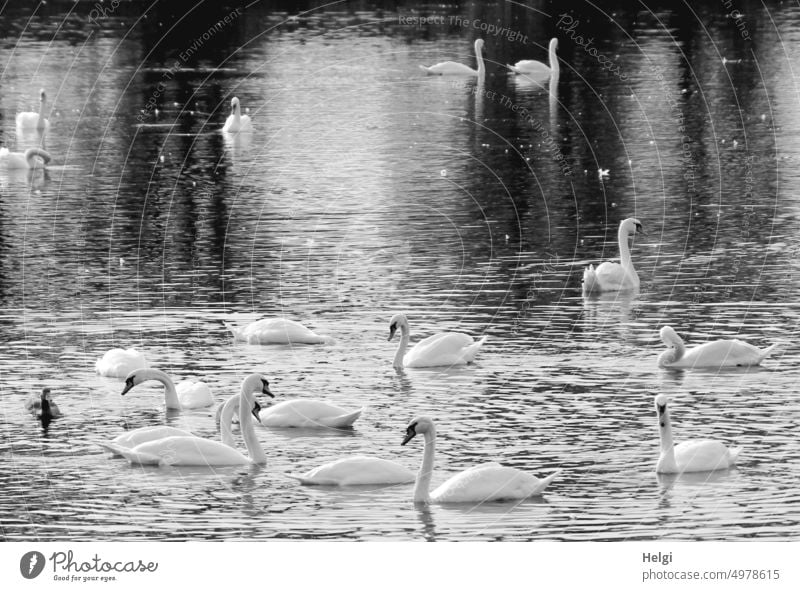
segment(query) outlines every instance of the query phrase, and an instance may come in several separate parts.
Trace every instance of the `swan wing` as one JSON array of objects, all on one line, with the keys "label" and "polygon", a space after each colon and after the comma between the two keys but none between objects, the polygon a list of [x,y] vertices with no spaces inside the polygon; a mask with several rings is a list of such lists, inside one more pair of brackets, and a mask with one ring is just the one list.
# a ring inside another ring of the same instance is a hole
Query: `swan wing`
[{"label": "swan wing", "polygon": [[143,354],[134,349],[124,349],[116,348],[108,351],[96,362],[96,372],[101,375],[109,377],[125,377],[133,371],[139,369],[147,368],[147,362]]},{"label": "swan wing", "polygon": [[260,411],[259,416],[261,423],[268,427],[310,427],[314,428],[323,427],[348,427],[359,417],[363,409],[352,411],[347,410],[323,401],[315,400],[298,399],[280,402]]},{"label": "swan wing", "polygon": [[544,63],[534,60],[522,60],[517,62],[514,66],[507,66],[513,71],[518,74],[521,74],[533,78],[548,78],[551,74],[551,68]]},{"label": "swan wing", "polygon": [[718,441],[707,440],[691,440],[682,442],[674,446],[676,464],[680,472],[710,471],[727,468],[733,465],[739,450],[733,456],[725,445]]},{"label": "swan wing", "polygon": [[416,474],[396,462],[370,456],[354,456],[333,461],[313,469],[302,475],[289,475],[299,480],[302,484],[313,485],[326,485],[349,486],[364,485],[397,484],[414,482]]},{"label": "swan wing", "polygon": [[137,458],[151,459],[155,456],[159,458],[159,465],[182,466],[216,466],[249,464],[250,460],[238,451],[222,443],[194,436],[171,436],[162,439],[146,442],[139,445],[130,450],[119,449],[125,453],[120,453],[133,463],[143,463]]},{"label": "swan wing", "polygon": [[427,67],[425,66],[419,66],[428,73],[434,75],[465,75],[467,76],[478,75],[478,71],[461,63],[450,61],[445,61]]},{"label": "swan wing", "polygon": [[315,333],[298,322],[282,318],[269,318],[254,322],[240,329],[225,323],[234,336],[236,340],[245,341],[251,344],[318,344],[327,343],[330,339]]},{"label": "swan wing", "polygon": [[697,346],[688,351],[673,366],[691,368],[714,367],[741,367],[757,365],[770,353],[774,350],[775,345],[765,350],[737,339],[714,341]]},{"label": "swan wing", "polygon": [[176,385],[176,390],[180,402],[181,408],[186,409],[203,408],[214,404],[214,399],[207,384],[198,381],[185,380]]},{"label": "swan wing", "polygon": [[472,337],[463,333],[447,332],[433,335],[417,343],[404,357],[404,365],[408,367],[426,367],[456,365],[465,364],[471,362],[480,347],[486,341],[484,336],[477,344]]},{"label": "swan wing", "polygon": [[519,470],[494,463],[487,463],[461,472],[452,477],[431,493],[431,499],[435,502],[444,502],[451,503],[467,502],[471,503],[521,499],[537,494],[543,490],[541,483],[536,477]]},{"label": "swan wing", "polygon": [[195,436],[187,431],[173,427],[167,426],[150,426],[129,431],[114,438],[111,443],[119,447],[129,449],[133,448],[142,443],[171,436]]}]

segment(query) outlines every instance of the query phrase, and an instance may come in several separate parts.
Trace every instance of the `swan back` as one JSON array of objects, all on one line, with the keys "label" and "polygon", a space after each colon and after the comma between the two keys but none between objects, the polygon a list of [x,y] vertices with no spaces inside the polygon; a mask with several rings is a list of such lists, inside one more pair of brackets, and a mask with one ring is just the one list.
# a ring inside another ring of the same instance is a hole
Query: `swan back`
[{"label": "swan back", "polygon": [[541,493],[558,473],[551,474],[545,483],[532,475],[514,468],[502,466],[494,462],[490,462],[467,469],[453,476],[431,493],[431,501],[436,502],[459,503],[473,503],[523,499]]}]

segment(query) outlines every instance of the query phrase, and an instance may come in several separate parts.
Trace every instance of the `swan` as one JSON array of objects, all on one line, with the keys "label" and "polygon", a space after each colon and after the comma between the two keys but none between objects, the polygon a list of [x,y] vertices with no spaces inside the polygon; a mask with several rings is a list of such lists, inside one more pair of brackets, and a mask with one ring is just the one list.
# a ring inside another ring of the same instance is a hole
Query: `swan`
[{"label": "swan", "polygon": [[16,128],[21,131],[25,130],[29,131],[34,130],[41,132],[49,129],[50,123],[44,116],[46,105],[46,94],[44,89],[40,89],[40,109],[38,113],[34,112],[21,112],[16,115]]},{"label": "swan", "polygon": [[247,132],[252,131],[252,127],[251,118],[247,115],[241,115],[240,100],[235,96],[231,101],[231,115],[228,116],[222,130],[223,132],[228,133]]},{"label": "swan", "polygon": [[364,409],[360,408],[356,410],[347,410],[320,400],[304,399],[294,399],[281,402],[261,410],[259,417],[261,423],[266,427],[324,428],[350,428],[360,416]]},{"label": "swan", "polygon": [[559,74],[560,70],[556,51],[558,44],[558,38],[552,38],[549,43],[549,66],[541,62],[534,60],[522,60],[513,65],[506,65],[514,74],[520,74],[533,79],[546,79]]},{"label": "swan", "polygon": [[477,63],[477,70],[457,62],[448,61],[439,63],[428,67],[422,65],[418,66],[429,75],[447,75],[476,76],[480,79],[485,78],[485,67],[482,52],[484,44],[483,39],[477,39],[474,45]]},{"label": "swan", "polygon": [[663,326],[660,331],[660,337],[668,349],[659,356],[658,365],[663,368],[707,368],[742,367],[758,365],[777,348],[779,344],[774,344],[764,349],[760,349],[755,346],[737,339],[718,340],[702,344],[686,351],[683,340],[670,326]]},{"label": "swan", "polygon": [[133,371],[137,369],[143,369],[148,367],[144,354],[132,348],[127,350],[118,348],[114,348],[106,352],[101,359],[96,360],[96,372],[102,376],[113,377],[126,377]]},{"label": "swan", "polygon": [[130,449],[121,448],[110,443],[100,443],[102,447],[125,458],[132,464],[143,464],[165,466],[221,466],[255,464],[266,464],[266,455],[256,436],[252,416],[256,417],[260,407],[253,395],[257,392],[268,393],[267,381],[260,374],[252,374],[243,380],[240,397],[245,402],[239,405],[239,416],[242,433],[249,457],[230,446],[213,440],[192,436],[171,436],[142,443]]},{"label": "swan", "polygon": [[421,467],[416,477],[413,499],[415,503],[475,503],[506,500],[519,500],[541,494],[562,470],[557,470],[542,480],[525,472],[493,462],[481,464],[456,474],[431,493],[429,489],[434,466],[436,430],[432,419],[428,417],[418,417],[409,423],[401,445],[405,445],[419,433],[424,434],[424,454]]},{"label": "swan", "polygon": [[655,397],[655,405],[659,421],[661,453],[656,466],[656,473],[673,473],[710,471],[729,468],[734,465],[742,448],[729,448],[716,440],[688,440],[674,446],[673,442],[667,396],[661,394]]},{"label": "swan", "polygon": [[39,148],[30,148],[24,152],[12,152],[3,146],[0,150],[0,167],[10,169],[44,169],[52,158],[48,152]]},{"label": "swan", "polygon": [[618,234],[618,239],[621,263],[605,262],[599,265],[596,270],[592,264],[584,271],[583,282],[583,294],[610,291],[635,290],[639,288],[640,281],[632,263],[628,243],[628,238],[638,233],[644,234],[642,224],[636,218],[627,218],[620,223]]},{"label": "swan", "polygon": [[[232,431],[233,418],[238,412],[241,398],[240,393],[231,397],[224,403],[218,407],[216,415],[220,430],[220,439],[225,444],[234,447],[234,441]],[[263,377],[264,382],[262,392],[271,398],[275,398],[273,394],[270,390],[268,381]],[[260,413],[261,407],[259,406],[258,412]]]},{"label": "swan", "polygon": [[369,485],[403,484],[412,482],[416,479],[413,472],[396,462],[371,456],[360,455],[339,459],[322,465],[302,474],[286,474],[291,478],[298,480],[302,485],[352,486]]},{"label": "swan", "polygon": [[52,420],[63,417],[63,414],[52,398],[50,388],[44,388],[40,395],[31,395],[26,401],[24,405],[25,409],[29,412],[41,422],[44,429],[46,430]]},{"label": "swan", "polygon": [[390,332],[388,341],[392,339],[398,328],[401,332],[401,339],[393,363],[396,370],[404,367],[429,367],[463,365],[472,362],[481,346],[485,343],[488,337],[485,335],[477,342],[468,334],[452,332],[437,333],[417,343],[410,351],[406,352],[410,337],[408,320],[404,314],[395,314],[390,321]]},{"label": "swan", "polygon": [[167,409],[191,409],[207,407],[214,404],[214,400],[208,387],[205,383],[188,380],[179,383],[177,387],[166,373],[156,369],[147,368],[143,369],[137,369],[128,374],[125,381],[125,387],[121,394],[124,395],[138,384],[150,380],[160,381],[165,386],[165,400]]},{"label": "swan", "polygon": [[282,318],[267,318],[253,322],[242,328],[238,328],[229,323],[224,322],[225,327],[234,335],[234,341],[242,341],[252,344],[326,344],[333,340],[329,337],[319,335],[297,322]]}]

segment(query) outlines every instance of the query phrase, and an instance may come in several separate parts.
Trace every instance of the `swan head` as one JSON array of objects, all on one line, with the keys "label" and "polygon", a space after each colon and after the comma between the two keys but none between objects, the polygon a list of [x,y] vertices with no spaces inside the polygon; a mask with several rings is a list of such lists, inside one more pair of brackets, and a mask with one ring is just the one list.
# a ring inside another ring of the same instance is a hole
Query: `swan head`
[{"label": "swan head", "polygon": [[40,100],[43,104],[46,100],[46,93],[44,89],[40,89]]},{"label": "swan head", "polygon": [[240,103],[238,97],[233,97],[231,101],[231,110],[232,114],[236,112],[236,110],[240,107]]},{"label": "swan head", "polygon": [[411,421],[407,427],[405,435],[401,445],[405,445],[418,434],[430,433],[435,434],[435,428],[433,420],[429,417],[425,416],[421,416]]},{"label": "swan head", "polygon": [[676,333],[672,327],[668,326],[665,326],[660,329],[660,337],[662,341],[666,346],[673,347],[680,344],[683,344],[681,337]]},{"label": "swan head", "polygon": [[632,236],[636,234],[644,234],[642,223],[638,219],[634,218],[627,218],[620,223],[620,233],[623,233],[629,236]]},{"label": "swan head", "polygon": [[251,394],[259,393],[264,394],[274,399],[274,394],[271,392],[267,378],[260,374],[254,373],[245,378],[242,383],[242,391]]},{"label": "swan head", "polygon": [[51,389],[49,388],[43,388],[41,395],[41,400],[44,401],[50,401],[51,399]]},{"label": "swan head", "polygon": [[654,402],[657,412],[659,419],[660,425],[664,427],[665,416],[667,411],[668,399],[667,395],[660,394],[655,397]]},{"label": "swan head", "polygon": [[549,52],[554,53],[555,53],[556,50],[558,45],[558,39],[556,38],[552,38],[549,43]]},{"label": "swan head", "polygon": [[128,374],[125,380],[125,386],[120,395],[125,395],[129,391],[137,385],[147,380],[148,378],[141,375],[138,370],[134,370]]},{"label": "swan head", "polygon": [[475,50],[478,51],[483,49],[484,45],[484,41],[482,38],[478,38],[475,42]]},{"label": "swan head", "polygon": [[388,340],[391,341],[391,340],[398,329],[399,329],[403,332],[407,331],[408,327],[408,321],[405,315],[401,313],[399,313],[392,316],[390,320],[390,332]]}]

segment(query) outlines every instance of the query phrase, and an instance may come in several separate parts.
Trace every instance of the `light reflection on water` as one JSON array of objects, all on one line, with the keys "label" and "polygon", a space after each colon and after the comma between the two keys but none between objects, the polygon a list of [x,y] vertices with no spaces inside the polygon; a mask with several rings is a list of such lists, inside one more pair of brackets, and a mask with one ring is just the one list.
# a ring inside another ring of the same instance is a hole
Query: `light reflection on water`
[{"label": "light reflection on water", "polygon": [[[791,338],[797,333],[798,239],[796,145],[798,102],[784,69],[791,59],[770,55],[775,32],[763,27],[756,60],[714,28],[721,52],[744,60],[725,68],[701,52],[687,75],[674,43],[657,22],[629,48],[608,29],[597,35],[597,44],[615,47],[631,76],[630,88],[598,72],[587,56],[562,41],[558,97],[509,77],[496,65],[528,57],[499,39],[487,39],[487,55],[495,56],[484,89],[508,96],[549,129],[574,171],[567,179],[538,131],[473,86],[419,75],[417,64],[446,58],[470,59],[471,38],[362,23],[367,36],[346,30],[311,36],[304,27],[260,37],[233,53],[222,46],[171,79],[157,117],[140,126],[135,119],[172,62],[161,48],[142,62],[150,32],[138,31],[112,55],[117,67],[100,71],[119,35],[113,23],[91,47],[102,59],[73,58],[57,35],[48,48],[46,67],[33,76],[19,68],[3,73],[3,141],[13,141],[13,115],[41,85],[58,89],[48,145],[57,162],[44,174],[0,170],[0,376],[0,525],[4,539],[235,539],[239,538],[576,540],[796,538],[798,526],[798,355]],[[121,398],[121,381],[94,375],[94,359],[117,346],[142,348],[153,365],[179,378],[202,377],[220,402],[253,370],[266,374],[278,399],[307,396],[366,411],[351,432],[259,429],[270,462],[264,467],[153,470],[110,459],[95,443],[131,428],[164,423],[216,438],[212,409],[164,413],[162,388],[143,386]],[[340,456],[368,452],[417,468],[422,445],[399,446],[407,420],[427,413],[439,425],[435,485],[459,469],[494,460],[543,476],[559,466],[563,471],[542,499],[464,507],[414,507],[410,485],[344,490],[302,487],[286,476]],[[658,327],[669,323],[692,345],[718,336],[786,346],[761,368],[720,372],[676,372],[657,369]],[[653,395],[671,395],[676,439],[711,436],[745,447],[735,471],[675,477],[653,474],[658,447]],[[397,342],[387,342],[389,317],[407,310],[415,339],[446,328],[490,336],[474,367],[395,372],[390,365]],[[636,214],[649,232],[632,246],[643,289],[637,295],[583,298],[579,286],[584,266],[618,256],[616,229],[620,218]],[[282,313],[336,339],[328,346],[256,346],[232,343],[222,321],[239,322]],[[694,189],[689,192],[676,122],[649,65],[659,62],[672,89],[689,88],[679,103],[693,139]],[[67,415],[44,433],[22,410],[22,400],[46,383]],[[232,91],[249,107],[258,133],[234,141],[219,135]],[[24,41],[0,52],[3,62],[38,62],[40,47]],[[786,7],[781,36],[797,37],[796,21]],[[274,14],[255,11],[251,26],[279,23]],[[693,26],[683,25],[700,47],[709,42]],[[68,66],[83,85],[60,83]],[[214,71],[214,52],[230,66]],[[748,81],[755,71],[764,73],[761,86]],[[537,39],[556,34],[535,25]]]}]

